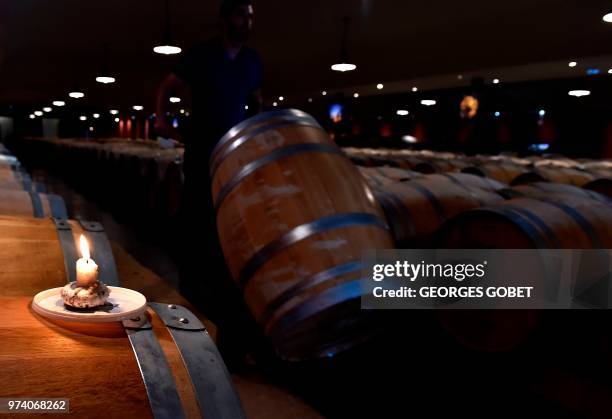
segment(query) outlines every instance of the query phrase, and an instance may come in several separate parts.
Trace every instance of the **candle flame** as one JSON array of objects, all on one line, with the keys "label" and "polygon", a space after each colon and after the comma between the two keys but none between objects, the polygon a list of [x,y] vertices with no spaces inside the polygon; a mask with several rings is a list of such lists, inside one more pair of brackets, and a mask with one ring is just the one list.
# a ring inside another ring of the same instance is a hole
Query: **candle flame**
[{"label": "candle flame", "polygon": [[90,259],[90,254],[89,245],[87,240],[84,235],[80,235],[80,248],[82,256],[85,260]]}]

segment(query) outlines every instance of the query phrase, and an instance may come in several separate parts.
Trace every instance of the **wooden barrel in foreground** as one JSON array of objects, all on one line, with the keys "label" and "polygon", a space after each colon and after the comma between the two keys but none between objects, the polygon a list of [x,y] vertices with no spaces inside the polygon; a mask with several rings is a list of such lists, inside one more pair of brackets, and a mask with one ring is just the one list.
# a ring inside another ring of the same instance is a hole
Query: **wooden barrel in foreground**
[{"label": "wooden barrel in foreground", "polygon": [[[166,304],[152,304],[140,322],[89,324],[47,320],[33,313],[30,306],[31,297],[4,297],[0,298],[0,315],[4,319],[0,327],[2,342],[0,349],[0,393],[1,397],[58,398],[69,399],[70,416],[81,417],[193,418],[197,417],[234,418],[245,418],[230,377],[204,327],[192,313],[179,306],[172,308]],[[189,323],[178,322],[179,318]]]},{"label": "wooden barrel in foreground", "polygon": [[397,247],[421,247],[430,245],[433,237],[442,224],[455,215],[467,210],[495,203],[504,199],[492,191],[472,186],[479,183],[471,178],[476,176],[464,174],[460,177],[449,177],[441,175],[427,175],[422,178],[406,182],[392,184],[382,188],[375,188],[375,195],[382,207],[392,231]]},{"label": "wooden barrel in foreground", "polygon": [[259,115],[238,125],[222,138],[213,152],[211,160],[211,171],[219,234],[228,266],[252,312],[272,341],[281,357],[292,360],[329,356],[368,337],[368,314],[360,309],[361,288],[359,283],[362,251],[367,249],[392,248],[393,244],[384,217],[371,192],[357,169],[329,139],[325,132],[312,117],[300,111],[288,110]]},{"label": "wooden barrel in foreground", "polygon": [[63,198],[57,195],[49,194],[42,194],[30,191],[18,191],[6,189],[0,189],[0,214],[5,215],[24,216],[38,218],[48,218],[50,217],[64,219],[68,218],[66,207]]}]

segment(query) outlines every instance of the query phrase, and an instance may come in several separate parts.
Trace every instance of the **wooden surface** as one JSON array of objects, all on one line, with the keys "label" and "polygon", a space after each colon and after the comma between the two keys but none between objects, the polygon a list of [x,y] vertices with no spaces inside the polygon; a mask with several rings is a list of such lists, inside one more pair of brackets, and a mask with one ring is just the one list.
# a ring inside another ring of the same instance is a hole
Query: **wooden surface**
[{"label": "wooden surface", "polygon": [[[1,189],[2,185],[0,183],[0,215],[7,215],[29,217],[34,217],[32,200],[29,192],[6,189]],[[43,217],[50,218],[52,215],[47,194],[37,194],[39,195],[43,212]]]}]

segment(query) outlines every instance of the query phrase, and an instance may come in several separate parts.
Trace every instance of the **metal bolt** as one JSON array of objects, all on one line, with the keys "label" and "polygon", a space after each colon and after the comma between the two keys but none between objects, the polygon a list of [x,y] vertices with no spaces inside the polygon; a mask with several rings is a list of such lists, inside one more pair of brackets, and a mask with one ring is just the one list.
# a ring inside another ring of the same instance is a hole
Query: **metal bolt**
[{"label": "metal bolt", "polygon": [[189,320],[186,318],[180,318],[178,321],[181,323],[185,324],[189,323]]}]

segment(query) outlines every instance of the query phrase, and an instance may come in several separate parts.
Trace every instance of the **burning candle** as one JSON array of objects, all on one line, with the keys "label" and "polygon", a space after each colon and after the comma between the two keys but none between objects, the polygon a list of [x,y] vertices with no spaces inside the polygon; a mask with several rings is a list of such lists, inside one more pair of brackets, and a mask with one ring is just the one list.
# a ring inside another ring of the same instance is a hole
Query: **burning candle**
[{"label": "burning candle", "polygon": [[78,287],[89,287],[97,281],[98,275],[98,266],[90,257],[89,245],[85,237],[81,234],[80,239],[80,247],[82,258],[78,259],[76,267],[77,269],[77,277],[76,282]]}]

